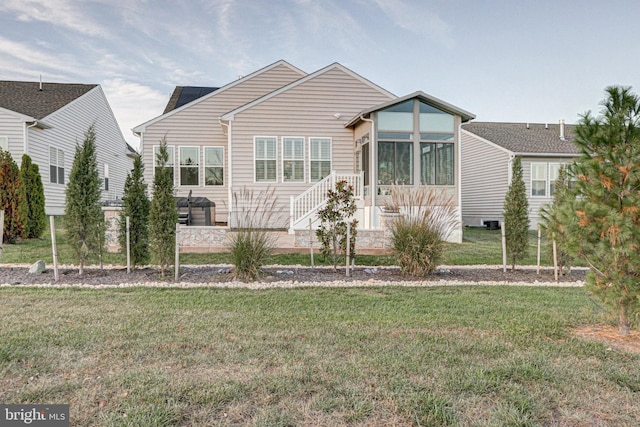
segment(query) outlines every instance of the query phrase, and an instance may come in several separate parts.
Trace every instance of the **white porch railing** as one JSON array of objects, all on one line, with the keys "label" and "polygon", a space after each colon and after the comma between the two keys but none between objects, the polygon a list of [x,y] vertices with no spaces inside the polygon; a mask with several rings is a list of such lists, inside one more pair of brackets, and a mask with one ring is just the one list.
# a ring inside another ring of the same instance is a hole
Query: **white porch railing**
[{"label": "white porch railing", "polygon": [[355,174],[338,174],[334,171],[329,175],[309,188],[298,196],[291,196],[290,205],[290,230],[292,230],[302,222],[306,218],[317,211],[326,203],[328,190],[335,189],[336,183],[343,180],[353,187],[354,198],[359,199],[363,198],[363,173]]}]

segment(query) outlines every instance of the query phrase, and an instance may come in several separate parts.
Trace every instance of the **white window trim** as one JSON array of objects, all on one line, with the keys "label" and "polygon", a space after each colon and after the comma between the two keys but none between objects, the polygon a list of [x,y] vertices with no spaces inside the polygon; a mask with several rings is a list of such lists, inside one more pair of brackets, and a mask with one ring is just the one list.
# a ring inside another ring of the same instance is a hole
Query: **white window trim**
[{"label": "white window trim", "polygon": [[[66,185],[66,169],[65,164],[66,156],[64,150],[51,145],[49,145],[49,169],[48,173],[49,179],[49,184],[53,184]],[[56,167],[56,180],[54,183],[51,179],[51,165]],[[56,161],[55,166],[51,162],[51,149],[55,150],[56,156]],[[60,168],[64,169],[63,176],[65,178],[64,183],[60,183],[59,176],[59,170]],[[63,161],[63,165],[61,167],[59,161],[60,155],[61,152],[65,158]]]},{"label": "white window trim", "polygon": [[[202,165],[202,169],[203,185],[206,187],[224,187],[226,184],[225,174],[226,170],[225,163],[225,153],[224,146],[204,146],[202,152],[202,158],[203,160]],[[222,162],[221,166],[223,170],[222,174],[223,176],[223,185],[217,184],[206,184],[206,167],[207,169],[206,160],[206,153],[207,149],[222,149]]]},{"label": "white window trim", "polygon": [[[152,176],[155,177],[155,171],[158,166],[156,163],[156,149],[160,147],[160,145],[153,145],[152,148]],[[173,174],[174,184],[175,186],[176,178],[176,152],[175,145],[167,145],[167,148],[172,148],[173,150],[173,162],[172,166],[173,168]],[[171,158],[171,156],[168,157]]]},{"label": "white window trim", "polygon": [[[179,187],[192,188],[201,186],[200,165],[201,167],[202,162],[200,158],[200,150],[199,146],[187,145],[181,145],[178,149],[178,179],[178,183]],[[196,149],[198,157],[198,164],[194,166],[185,166],[183,167],[188,167],[197,169],[198,173],[198,184],[181,184],[181,170],[183,165],[181,163],[181,149],[186,148]]]},{"label": "white window trim", "polygon": [[312,155],[311,142],[312,139],[324,139],[329,141],[329,154],[330,170],[330,174],[333,169],[333,138],[325,136],[313,136],[308,138],[309,150],[309,161],[308,165],[309,175],[309,182],[313,183],[314,182],[319,182],[321,180],[316,180],[312,179],[311,174],[311,161],[327,161],[323,159],[312,159]]},{"label": "white window trim", "polygon": [[109,190],[109,165],[108,163],[104,163],[103,170],[103,190],[108,192]]},{"label": "white window trim", "polygon": [[[552,180],[550,174],[552,165],[556,165],[560,168],[568,164],[561,162],[530,162],[530,185],[529,196],[536,199],[550,199],[554,197],[551,193],[551,185],[554,180]],[[533,181],[543,181],[540,179],[533,179],[533,173],[534,165],[545,165],[545,195],[541,196],[532,194],[533,190]]]},{"label": "white window trim", "polygon": [[[253,144],[253,171],[254,183],[277,183],[279,174],[278,155],[278,136],[269,136],[259,135],[254,137]],[[276,166],[275,180],[270,181],[268,180],[264,180],[258,181],[256,175],[256,161],[258,160],[256,157],[256,151],[257,139],[271,139],[275,140],[275,147],[276,151],[274,159],[269,158],[267,159],[259,159],[262,160],[275,160]]]},{"label": "white window trim", "polygon": [[[307,174],[306,155],[306,151],[307,147],[306,138],[302,136],[283,136],[281,139],[280,162],[281,160],[281,182],[286,183],[303,183],[307,182]],[[284,176],[284,164],[285,160],[297,161],[301,161],[303,166],[303,178],[300,180],[286,180]],[[285,159],[284,156],[285,149],[284,144],[285,139],[302,139],[302,149],[303,151],[301,159]]]}]

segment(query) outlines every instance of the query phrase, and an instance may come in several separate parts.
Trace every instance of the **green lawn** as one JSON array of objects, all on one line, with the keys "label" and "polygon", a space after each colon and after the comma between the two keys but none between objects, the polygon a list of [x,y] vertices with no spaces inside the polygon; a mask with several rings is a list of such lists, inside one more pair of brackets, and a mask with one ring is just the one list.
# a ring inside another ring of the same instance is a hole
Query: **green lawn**
[{"label": "green lawn", "polygon": [[571,329],[603,318],[599,306],[579,288],[494,287],[376,288],[358,289],[277,289],[260,291],[212,289],[118,289],[108,290],[0,288],[0,401],[4,403],[70,403],[72,426],[353,425],[491,426],[582,425],[636,426],[640,417],[640,356],[575,337]]},{"label": "green lawn", "polygon": [[[447,244],[443,263],[454,265],[481,264],[502,264],[502,255],[500,231],[472,228],[464,228],[463,244]],[[41,239],[32,239],[11,245],[5,244],[0,263],[32,263],[39,259],[43,260],[48,264],[52,263],[50,231],[47,224],[47,229]],[[64,264],[75,264],[60,217],[56,217],[56,235],[59,263]],[[229,264],[229,256],[225,252],[215,254],[181,254],[181,264]],[[271,257],[270,264],[293,265],[310,265],[310,256],[306,254],[278,254]],[[362,255],[357,257],[356,262],[360,265],[392,265],[396,263],[390,256],[372,256]],[[536,265],[537,234],[531,231],[529,255],[522,264],[529,265]],[[103,260],[107,264],[126,265],[126,257],[122,254],[114,254],[106,253]],[[552,265],[552,261],[545,239],[542,252],[542,264],[548,266]],[[316,253],[315,260],[316,264],[330,265],[331,261]]]}]

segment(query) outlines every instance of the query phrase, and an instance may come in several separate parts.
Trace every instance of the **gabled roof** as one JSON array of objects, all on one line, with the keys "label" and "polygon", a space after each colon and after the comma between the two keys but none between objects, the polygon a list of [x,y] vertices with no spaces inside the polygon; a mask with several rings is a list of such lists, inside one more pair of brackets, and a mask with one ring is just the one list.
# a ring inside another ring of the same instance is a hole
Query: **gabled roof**
[{"label": "gabled roof", "polygon": [[399,104],[408,100],[416,98],[444,111],[461,116],[462,122],[466,122],[475,118],[475,115],[465,110],[448,103],[433,96],[429,95],[422,91],[417,91],[412,93],[371,107],[362,111],[348,122],[344,127],[349,127],[358,123],[363,116],[368,116],[372,113]]},{"label": "gabled roof", "polygon": [[340,64],[336,62],[313,73],[307,75],[285,86],[248,103],[225,114],[220,118],[223,120],[233,120],[234,115],[242,112],[252,107],[300,85],[325,73],[331,70],[338,69],[350,75],[365,84],[387,96],[395,98],[395,95]]},{"label": "gabled roof", "polygon": [[183,105],[152,119],[133,128],[133,132],[137,134],[144,131],[146,127],[151,125],[192,105],[203,101],[219,94],[258,75],[277,67],[283,64],[303,76],[307,74],[305,72],[283,60],[280,60],[268,66],[267,66],[237,80],[219,88],[216,90],[198,98],[188,104]]},{"label": "gabled roof", "polygon": [[482,138],[516,154],[547,154],[574,155],[578,154],[578,150],[573,142],[575,137],[574,133],[575,125],[568,124],[564,125],[565,140],[560,139],[560,124],[538,124],[516,123],[482,122],[474,122],[462,125],[462,129]]},{"label": "gabled roof", "polygon": [[53,113],[98,86],[97,84],[75,84],[43,82],[41,91],[39,82],[0,81],[0,107],[37,119],[41,119]]},{"label": "gabled roof", "polygon": [[163,113],[164,114],[189,103],[220,88],[217,87],[185,86],[176,86],[167,104]]}]

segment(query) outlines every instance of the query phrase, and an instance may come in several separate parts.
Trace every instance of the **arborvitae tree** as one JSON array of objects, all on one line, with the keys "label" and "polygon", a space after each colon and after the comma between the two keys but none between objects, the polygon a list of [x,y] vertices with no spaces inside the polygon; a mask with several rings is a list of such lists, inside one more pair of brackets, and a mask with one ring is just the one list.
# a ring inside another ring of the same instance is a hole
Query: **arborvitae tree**
[{"label": "arborvitae tree", "polygon": [[143,178],[144,168],[140,154],[134,158],[133,168],[126,178],[123,197],[123,208],[120,215],[119,241],[122,252],[126,250],[126,217],[130,217],[130,249],[131,261],[133,266],[145,264],[149,262],[149,247],[148,224],[150,206],[150,202],[147,196],[147,186]]},{"label": "arborvitae tree", "polygon": [[5,210],[4,219],[4,226],[3,241],[9,243],[14,243],[23,233],[25,219],[24,198],[24,191],[22,187],[19,170],[17,165],[9,152],[0,149],[0,210]]},{"label": "arborvitae tree", "polygon": [[101,246],[104,241],[104,217],[100,203],[101,193],[101,183],[97,163],[95,141],[95,130],[92,124],[85,134],[85,138],[81,145],[76,146],[75,155],[66,190],[66,203],[64,220],[69,243],[79,264],[79,274],[83,274],[84,266],[87,260],[93,257],[102,255]]},{"label": "arborvitae tree", "polygon": [[565,166],[561,166],[558,173],[558,176],[554,184],[554,190],[552,203],[543,207],[540,212],[541,216],[541,226],[545,231],[545,235],[551,248],[554,240],[556,241],[558,265],[562,273],[564,267],[570,267],[571,257],[566,248],[568,230],[562,219],[562,211],[565,210],[575,202],[575,198],[569,190],[569,184],[570,180]]},{"label": "arborvitae tree", "polygon": [[356,241],[358,220],[352,218],[356,211],[356,207],[353,192],[353,187],[345,181],[340,181],[335,184],[335,189],[329,189],[327,193],[327,202],[325,206],[317,212],[320,220],[320,226],[316,231],[316,235],[321,245],[321,251],[324,256],[331,256],[335,270],[337,266],[340,253],[345,253],[347,246],[347,220],[352,219],[349,223],[350,231],[350,253],[355,257],[355,245]]},{"label": "arborvitae tree", "polygon": [[37,238],[41,236],[45,228],[46,222],[44,189],[38,165],[32,162],[30,157],[25,153],[22,157],[20,172],[26,200],[26,221],[24,229],[24,235],[28,238]]},{"label": "arborvitae tree", "polygon": [[526,257],[528,249],[528,231],[530,222],[528,215],[528,202],[526,194],[526,189],[523,178],[523,171],[520,157],[514,157],[512,168],[512,180],[505,197],[503,212],[505,228],[507,257],[512,265],[512,270],[515,270],[515,266],[517,262],[522,260]]},{"label": "arborvitae tree", "polygon": [[167,165],[168,161],[168,153],[166,141],[163,137],[156,158],[156,164],[149,215],[149,234],[151,258],[153,263],[159,265],[162,275],[164,275],[166,269],[172,264],[175,254],[175,229],[178,218],[178,212],[174,195],[173,173]]},{"label": "arborvitae tree", "polygon": [[583,261],[592,268],[587,277],[587,288],[618,312],[619,332],[624,335],[630,334],[631,320],[640,311],[640,98],[627,87],[612,86],[606,89],[607,97],[601,104],[603,108],[599,117],[593,117],[589,111],[583,115],[575,131],[576,135],[575,142],[581,153],[570,170],[577,181],[572,192],[576,197],[576,201],[563,211],[563,222],[568,229],[568,248],[573,255]]}]

